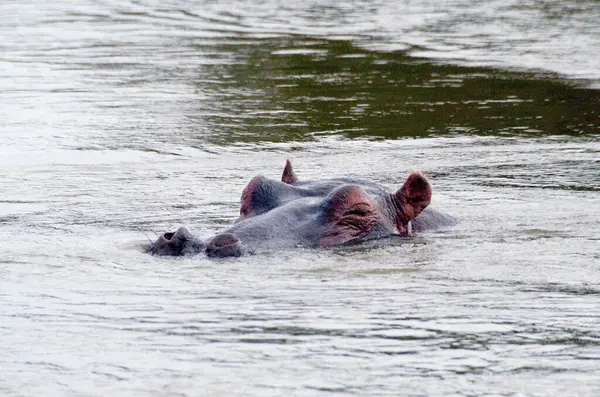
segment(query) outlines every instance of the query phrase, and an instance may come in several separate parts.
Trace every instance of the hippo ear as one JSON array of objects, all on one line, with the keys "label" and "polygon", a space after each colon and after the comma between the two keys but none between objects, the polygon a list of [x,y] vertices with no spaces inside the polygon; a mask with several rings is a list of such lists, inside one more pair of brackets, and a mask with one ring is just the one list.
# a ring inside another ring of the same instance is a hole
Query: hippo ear
[{"label": "hippo ear", "polygon": [[282,182],[293,185],[294,184],[298,182],[298,179],[294,172],[292,167],[291,160],[288,159],[281,178]]},{"label": "hippo ear", "polygon": [[395,195],[396,202],[405,221],[416,218],[429,204],[431,200],[432,191],[429,183],[425,177],[421,172],[413,171],[409,176],[404,184]]}]

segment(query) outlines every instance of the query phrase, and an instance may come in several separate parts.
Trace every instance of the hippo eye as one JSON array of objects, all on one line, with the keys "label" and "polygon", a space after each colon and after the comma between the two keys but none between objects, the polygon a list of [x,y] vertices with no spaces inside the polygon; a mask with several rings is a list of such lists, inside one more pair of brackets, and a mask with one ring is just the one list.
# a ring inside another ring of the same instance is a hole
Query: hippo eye
[{"label": "hippo eye", "polygon": [[365,205],[357,205],[353,207],[346,211],[344,211],[342,216],[353,216],[364,217],[370,215],[371,211],[368,205],[364,204]]},{"label": "hippo eye", "polygon": [[374,228],[377,224],[379,216],[377,209],[377,203],[362,187],[355,185],[345,185],[336,189],[329,194],[322,206],[322,218],[325,222],[326,228],[320,237],[319,243],[325,246],[331,246],[349,243],[356,242],[368,235]]},{"label": "hippo eye", "polygon": [[353,210],[345,211],[343,214],[343,216],[354,216],[363,217],[367,215],[365,211],[361,209],[351,209]]}]

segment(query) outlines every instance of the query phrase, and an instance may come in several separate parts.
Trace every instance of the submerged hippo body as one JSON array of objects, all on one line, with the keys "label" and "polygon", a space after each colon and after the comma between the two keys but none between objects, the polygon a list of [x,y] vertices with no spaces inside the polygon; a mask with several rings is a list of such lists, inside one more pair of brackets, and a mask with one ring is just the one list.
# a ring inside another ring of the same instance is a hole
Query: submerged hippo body
[{"label": "submerged hippo body", "polygon": [[452,224],[453,218],[432,210],[422,211],[429,205],[431,198],[431,188],[426,178],[419,172],[412,172],[398,192],[389,192],[379,184],[350,178],[331,179],[320,181],[299,181],[288,160],[280,182],[259,176],[253,178],[242,193],[240,215],[235,224],[206,242],[194,237],[184,228],[162,235],[147,249],[150,253],[158,255],[185,255],[205,251],[209,257],[222,257],[239,256],[249,249],[261,248],[318,247],[330,247],[361,242],[395,235],[406,236],[412,232]]}]

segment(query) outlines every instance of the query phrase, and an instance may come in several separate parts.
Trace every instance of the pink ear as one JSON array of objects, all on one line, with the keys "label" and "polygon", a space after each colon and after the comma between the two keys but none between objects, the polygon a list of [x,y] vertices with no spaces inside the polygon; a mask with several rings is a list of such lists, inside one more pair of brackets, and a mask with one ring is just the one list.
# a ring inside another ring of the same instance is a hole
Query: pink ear
[{"label": "pink ear", "polygon": [[241,196],[240,219],[244,219],[253,216],[253,197],[259,188],[261,182],[264,178],[260,176],[254,176],[248,184],[244,189]]},{"label": "pink ear", "polygon": [[294,184],[298,182],[298,179],[294,172],[292,167],[291,160],[288,159],[286,162],[286,165],[283,172],[281,180],[285,183],[288,184]]},{"label": "pink ear", "polygon": [[407,221],[416,217],[428,206],[431,200],[432,191],[429,183],[423,174],[418,171],[413,171],[409,176],[404,184],[396,194],[396,198],[403,214]]}]

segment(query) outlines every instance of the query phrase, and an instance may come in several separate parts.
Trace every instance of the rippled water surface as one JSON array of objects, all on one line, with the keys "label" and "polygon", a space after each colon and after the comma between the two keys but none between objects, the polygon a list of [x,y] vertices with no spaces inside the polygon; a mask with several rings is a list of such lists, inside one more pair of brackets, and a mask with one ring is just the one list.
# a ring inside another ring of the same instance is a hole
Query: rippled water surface
[{"label": "rippled water surface", "polygon": [[[4,396],[453,396],[597,396],[600,392],[600,95],[600,6],[594,1],[309,1],[296,4],[283,2],[123,2],[74,0],[55,3],[4,1],[0,7],[0,394]],[[422,169],[434,187],[432,207],[460,218],[458,226],[383,243],[333,249],[268,251],[234,260],[211,261],[202,256],[179,259],[150,257],[141,250],[149,237],[184,224],[201,236],[224,229],[238,216],[240,191],[256,173],[278,179],[287,158],[294,158],[297,173],[302,180],[355,175],[397,189],[412,169]]]}]

